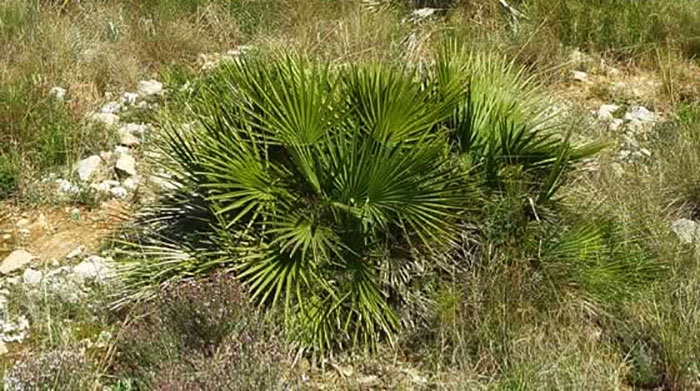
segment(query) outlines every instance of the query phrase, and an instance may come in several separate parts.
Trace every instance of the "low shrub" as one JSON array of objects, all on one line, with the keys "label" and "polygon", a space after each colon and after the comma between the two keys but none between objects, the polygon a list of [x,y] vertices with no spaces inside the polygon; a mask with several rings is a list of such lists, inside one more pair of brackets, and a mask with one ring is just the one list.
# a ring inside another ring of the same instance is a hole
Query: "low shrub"
[{"label": "low shrub", "polygon": [[281,389],[281,375],[284,352],[278,329],[272,321],[250,307],[238,283],[230,276],[220,274],[207,279],[192,280],[168,287],[153,302],[136,306],[131,313],[134,319],[122,329],[117,343],[118,349],[111,371],[120,380],[118,384],[128,384],[139,389],[199,389],[238,390]]},{"label": "low shrub", "polygon": [[569,164],[597,151],[598,145],[577,146],[544,124],[542,102],[526,88],[533,84],[520,70],[498,62],[496,57],[471,56],[448,44],[434,66],[406,67],[372,64],[333,67],[290,57],[268,61],[250,57],[226,64],[206,81],[194,105],[200,123],[186,129],[171,123],[162,134],[162,160],[178,189],[155,209],[157,223],[148,228],[156,242],[141,241],[133,262],[128,262],[122,273],[133,299],[154,293],[153,276],[161,284],[190,275],[205,275],[219,268],[233,271],[259,303],[283,304],[287,321],[301,345],[323,349],[354,344],[372,347],[380,339],[392,340],[401,324],[410,324],[420,316],[409,298],[445,267],[443,254],[449,254],[461,240],[460,228],[479,218],[477,211],[483,203],[480,193],[497,198],[512,187],[521,185],[530,205],[551,203]]}]

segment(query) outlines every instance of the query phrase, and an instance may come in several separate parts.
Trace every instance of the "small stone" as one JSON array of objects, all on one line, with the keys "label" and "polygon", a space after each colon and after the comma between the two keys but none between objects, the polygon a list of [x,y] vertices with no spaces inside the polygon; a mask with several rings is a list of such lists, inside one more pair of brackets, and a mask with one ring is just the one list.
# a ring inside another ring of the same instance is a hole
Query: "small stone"
[{"label": "small stone", "polygon": [[144,96],[148,96],[158,94],[162,92],[163,84],[155,80],[143,80],[138,83],[137,88],[139,95]]},{"label": "small stone", "polygon": [[602,104],[598,111],[598,119],[601,121],[611,121],[615,118],[614,117],[613,113],[619,109],[620,108],[618,105],[612,104]]},{"label": "small stone", "polygon": [[136,93],[129,92],[125,92],[121,95],[120,99],[120,103],[124,105],[131,105],[135,103],[138,99],[139,95]]},{"label": "small stone", "polygon": [[100,110],[101,113],[111,114],[115,114],[119,112],[121,108],[121,104],[118,102],[109,102],[103,106]]},{"label": "small stone", "polygon": [[129,154],[122,154],[117,161],[115,166],[116,170],[120,173],[128,176],[132,176],[136,175],[136,162],[133,156]]},{"label": "small stone", "polygon": [[8,353],[9,351],[6,345],[3,341],[0,341],[0,355],[3,355]]},{"label": "small stone", "polygon": [[122,129],[119,130],[120,144],[127,146],[134,146],[140,144],[140,139],[132,133],[127,131],[123,131]]},{"label": "small stone", "polygon": [[124,181],[123,185],[125,189],[134,191],[138,186],[140,180],[137,175],[126,179]]},{"label": "small stone", "polygon": [[119,130],[121,132],[127,132],[140,136],[144,134],[148,128],[148,126],[144,124],[134,123],[128,123],[123,125],[122,125]]},{"label": "small stone", "polygon": [[96,174],[99,170],[102,164],[102,159],[99,157],[101,156],[93,155],[78,162],[76,170],[79,177],[81,181],[86,182],[92,179]]},{"label": "small stone", "polygon": [[128,194],[127,190],[124,187],[118,186],[110,189],[110,193],[116,198],[125,198]]},{"label": "small stone", "polygon": [[617,131],[620,129],[624,122],[622,119],[613,119],[608,125],[610,130],[613,131]]},{"label": "small stone", "polygon": [[76,186],[72,183],[64,179],[59,179],[55,182],[57,183],[59,187],[58,191],[61,193],[66,194],[74,194],[79,192],[79,190],[77,186]]},{"label": "small stone", "polygon": [[423,19],[427,18],[433,15],[437,10],[434,8],[421,8],[413,11],[412,13],[416,18]]},{"label": "small stone", "polygon": [[38,284],[42,279],[42,272],[29,268],[27,268],[24,272],[22,276],[23,282],[26,284]]},{"label": "small stone", "polygon": [[646,148],[641,148],[639,152],[643,155],[650,157],[652,155],[651,151]]},{"label": "small stone", "polygon": [[0,266],[0,273],[4,274],[8,274],[21,268],[36,258],[35,256],[27,251],[22,249],[19,249],[14,251],[5,258]]},{"label": "small stone", "polygon": [[624,119],[630,121],[639,121],[643,123],[648,122],[652,122],[656,120],[655,114],[642,106],[634,106],[625,114]]},{"label": "small stone", "polygon": [[112,186],[106,181],[104,181],[99,183],[93,184],[89,186],[98,193],[103,194],[107,194],[109,193]]},{"label": "small stone", "polygon": [[59,87],[53,87],[49,92],[49,96],[59,101],[64,101],[67,92],[65,88]]},{"label": "small stone", "polygon": [[687,219],[683,218],[673,222],[671,228],[673,232],[677,235],[681,243],[686,244],[692,243],[696,241],[698,237],[698,223],[692,220]]},{"label": "small stone", "polygon": [[102,280],[113,275],[113,270],[108,264],[108,259],[94,255],[89,257],[84,261],[77,265],[73,269],[73,273],[79,281],[93,279]]},{"label": "small stone", "polygon": [[94,113],[88,118],[93,122],[102,124],[106,126],[111,126],[116,125],[119,121],[119,116],[112,113]]},{"label": "small stone", "polygon": [[232,57],[237,57],[252,49],[253,47],[249,45],[240,45],[235,48],[227,51],[227,56]]},{"label": "small stone", "polygon": [[578,71],[572,71],[571,73],[571,77],[574,81],[581,82],[587,82],[588,80],[588,75],[586,72]]},{"label": "small stone", "polygon": [[85,247],[81,245],[80,245],[73,250],[67,255],[66,254],[66,259],[71,259],[79,257],[84,251],[85,249]]},{"label": "small stone", "polygon": [[124,155],[125,154],[129,155],[131,152],[131,151],[128,147],[122,146],[116,146],[114,150],[114,153],[118,156]]},{"label": "small stone", "polygon": [[107,151],[101,151],[99,154],[100,157],[103,161],[108,162],[112,160],[113,156],[113,152]]}]

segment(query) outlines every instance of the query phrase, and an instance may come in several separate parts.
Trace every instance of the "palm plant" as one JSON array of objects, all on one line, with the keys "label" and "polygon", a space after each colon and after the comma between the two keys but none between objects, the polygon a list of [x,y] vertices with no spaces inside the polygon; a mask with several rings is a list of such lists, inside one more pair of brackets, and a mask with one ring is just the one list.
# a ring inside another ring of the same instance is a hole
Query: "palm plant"
[{"label": "palm plant", "polygon": [[[233,273],[248,286],[252,298],[262,304],[283,306],[286,320],[303,345],[324,349],[349,343],[372,347],[381,339],[392,340],[413,307],[407,297],[420,291],[421,282],[441,269],[439,260],[459,242],[461,226],[470,220],[483,201],[478,191],[512,166],[549,171],[542,182],[554,189],[565,165],[582,155],[567,139],[546,133],[528,106],[519,105],[513,95],[491,94],[484,83],[493,82],[474,77],[482,65],[470,58],[444,56],[426,73],[413,68],[382,65],[354,65],[335,68],[290,57],[270,63],[250,57],[224,64],[205,84],[205,89],[193,106],[197,108],[199,127],[164,127],[161,143],[165,164],[173,174],[178,189],[156,209],[157,221],[167,221],[166,227],[185,226],[189,236],[180,236],[167,227],[153,235],[157,240],[141,246],[141,259],[127,264],[122,276],[137,298],[156,282],[161,284],[223,268]],[[163,231],[170,237],[170,244],[162,244]],[[512,103],[497,100],[512,97]]]}]

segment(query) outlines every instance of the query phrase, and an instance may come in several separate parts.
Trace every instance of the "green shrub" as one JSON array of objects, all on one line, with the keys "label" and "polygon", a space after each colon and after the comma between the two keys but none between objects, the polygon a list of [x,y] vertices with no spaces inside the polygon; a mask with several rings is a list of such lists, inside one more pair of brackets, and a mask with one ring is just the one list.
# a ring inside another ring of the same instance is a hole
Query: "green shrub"
[{"label": "green shrub", "polygon": [[259,303],[283,303],[287,320],[302,345],[320,348],[358,344],[370,347],[383,338],[392,341],[402,322],[411,324],[416,315],[409,296],[420,293],[425,281],[441,273],[443,254],[449,254],[460,239],[460,227],[477,218],[481,188],[489,194],[501,194],[513,183],[520,183],[538,203],[550,203],[568,164],[596,150],[595,146],[574,147],[567,139],[543,127],[536,99],[517,101],[514,96],[528,97],[520,71],[509,66],[490,66],[495,57],[469,56],[448,47],[433,67],[397,67],[377,64],[334,67],[288,58],[272,62],[249,58],[225,64],[210,78],[195,105],[200,125],[185,129],[173,123],[162,135],[164,162],[180,190],[166,197],[151,231],[153,237],[168,237],[170,243],[141,241],[140,260],[129,262],[122,273],[135,298],[153,293],[153,276],[162,283],[189,275],[204,275],[220,267],[234,271]]}]

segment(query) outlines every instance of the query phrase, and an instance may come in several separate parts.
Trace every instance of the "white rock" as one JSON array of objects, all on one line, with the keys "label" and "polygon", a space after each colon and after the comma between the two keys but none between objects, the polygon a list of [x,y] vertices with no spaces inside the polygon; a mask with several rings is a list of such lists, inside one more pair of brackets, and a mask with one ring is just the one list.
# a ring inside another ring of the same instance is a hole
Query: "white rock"
[{"label": "white rock", "polygon": [[38,284],[42,279],[42,272],[31,268],[27,268],[24,272],[22,276],[23,282],[26,284]]},{"label": "white rock", "polygon": [[119,130],[121,132],[128,132],[140,136],[144,134],[148,128],[148,126],[144,124],[134,123],[128,123],[123,125],[122,125]]},{"label": "white rock", "polygon": [[133,191],[137,188],[140,181],[140,178],[137,176],[133,176],[124,180],[124,181],[123,185],[125,189]]},{"label": "white rock", "polygon": [[67,93],[66,89],[65,89],[61,87],[53,87],[49,92],[49,96],[50,96],[59,101],[64,101],[66,93]]},{"label": "white rock", "polygon": [[652,154],[650,150],[646,148],[642,148],[638,151],[643,155],[650,157]]},{"label": "white rock", "polygon": [[88,118],[93,122],[102,124],[106,126],[113,126],[119,122],[119,116],[112,113],[94,113]]},{"label": "white rock", "polygon": [[612,121],[614,118],[613,113],[619,109],[620,108],[618,105],[612,104],[602,104],[598,111],[598,119],[601,121]]},{"label": "white rock", "polygon": [[61,193],[66,194],[74,194],[79,192],[79,188],[77,186],[70,182],[64,179],[59,179],[55,182],[57,183],[59,187],[58,191]]},{"label": "white rock", "polygon": [[121,95],[120,99],[120,103],[124,105],[131,105],[135,103],[138,99],[139,95],[136,93],[129,92],[125,92]]},{"label": "white rock", "polygon": [[148,96],[157,94],[161,92],[163,87],[162,83],[155,80],[143,80],[138,83],[137,88],[139,95],[144,96]]},{"label": "white rock", "polygon": [[608,125],[610,130],[615,131],[619,130],[623,124],[625,122],[621,119],[613,119]]},{"label": "white rock", "polygon": [[22,341],[27,335],[26,331],[29,327],[29,323],[26,317],[20,316],[16,322],[7,322],[0,324],[0,340],[7,342],[15,342]]},{"label": "white rock", "polygon": [[686,244],[695,242],[698,238],[699,230],[698,223],[694,221],[687,219],[683,218],[673,222],[671,228],[673,232],[677,235],[681,243]]},{"label": "white rock", "polygon": [[113,153],[109,151],[101,151],[99,154],[100,158],[104,161],[106,162],[110,162],[111,161],[113,157]]},{"label": "white rock", "polygon": [[129,154],[122,154],[117,161],[115,167],[119,173],[126,174],[124,175],[132,176],[136,175],[136,162],[133,156]]},{"label": "white rock", "polygon": [[4,274],[8,274],[21,268],[36,258],[35,256],[27,251],[22,249],[19,249],[14,251],[5,258],[0,266],[0,273]]},{"label": "white rock", "polygon": [[98,193],[101,194],[108,194],[110,191],[111,187],[106,181],[102,181],[104,182],[90,184],[92,185],[89,186]]},{"label": "white rock", "polygon": [[82,245],[80,245],[73,250],[67,255],[66,254],[66,259],[71,259],[79,257],[84,251],[85,249],[86,248]]},{"label": "white rock", "polygon": [[92,279],[103,280],[112,276],[113,275],[113,271],[109,264],[109,260],[102,257],[92,255],[84,261],[77,265],[73,269],[73,273],[79,281]]},{"label": "white rock", "polygon": [[648,122],[652,122],[656,120],[656,115],[652,112],[642,106],[634,106],[625,114],[624,119],[630,121],[639,121],[643,123]]},{"label": "white rock", "polygon": [[127,146],[134,146],[140,144],[140,138],[128,131],[123,130],[123,128],[119,129],[120,144]]},{"label": "white rock", "polygon": [[427,18],[433,15],[437,10],[434,8],[421,8],[413,11],[412,14],[414,17],[422,19]]},{"label": "white rock", "polygon": [[124,154],[129,155],[131,154],[131,150],[127,147],[123,146],[116,146],[114,150],[114,152],[117,156],[126,155]]},{"label": "white rock", "polygon": [[113,114],[117,114],[121,109],[121,104],[118,102],[107,102],[100,110],[101,113]]},{"label": "white rock", "polygon": [[6,344],[2,341],[0,341],[0,355],[3,355],[8,353],[9,351],[6,346]]},{"label": "white rock", "polygon": [[76,171],[81,181],[85,182],[89,181],[94,178],[97,173],[100,169],[102,165],[102,159],[98,155],[93,155],[89,157],[82,160],[77,163]]},{"label": "white rock", "polygon": [[120,186],[117,186],[110,189],[110,193],[116,198],[124,198],[126,197],[128,193],[126,189],[125,188]]},{"label": "white rock", "polygon": [[572,71],[571,74],[571,78],[575,81],[581,82],[585,82],[588,81],[588,75],[586,72],[578,71]]}]

